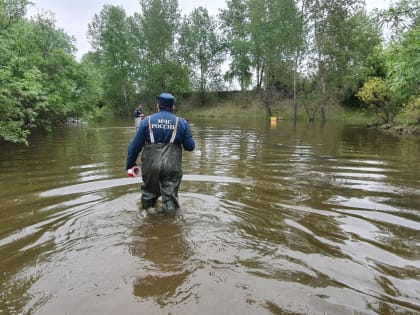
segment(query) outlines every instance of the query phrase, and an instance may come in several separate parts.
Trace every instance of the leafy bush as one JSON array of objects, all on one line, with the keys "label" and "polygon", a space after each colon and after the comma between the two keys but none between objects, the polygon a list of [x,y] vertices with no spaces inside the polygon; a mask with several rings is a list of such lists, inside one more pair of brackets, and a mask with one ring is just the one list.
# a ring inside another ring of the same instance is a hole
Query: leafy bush
[{"label": "leafy bush", "polygon": [[418,96],[416,97],[412,97],[408,102],[404,108],[403,113],[404,116],[409,124],[413,124],[420,125],[420,97]]},{"label": "leafy bush", "polygon": [[357,96],[361,101],[365,109],[370,113],[374,114],[378,121],[384,123],[389,123],[393,122],[396,116],[400,112],[401,106],[395,96],[391,91],[389,87],[388,82],[382,78],[377,77],[373,77],[364,83],[363,87],[358,91]]}]

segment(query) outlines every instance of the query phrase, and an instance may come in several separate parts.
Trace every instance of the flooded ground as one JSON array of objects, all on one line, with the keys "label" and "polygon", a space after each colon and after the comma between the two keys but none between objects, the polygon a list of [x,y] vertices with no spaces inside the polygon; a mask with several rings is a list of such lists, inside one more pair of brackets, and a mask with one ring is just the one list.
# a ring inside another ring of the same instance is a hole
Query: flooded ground
[{"label": "flooded ground", "polygon": [[49,135],[34,136],[30,147],[2,146],[0,156],[1,187],[0,226],[0,314],[230,314],[420,314],[420,140],[410,137],[398,138],[356,126],[323,125],[293,125],[286,122],[271,125],[267,122],[235,122],[231,119],[227,121],[204,120],[192,122],[191,128],[197,144],[195,153],[184,152],[184,178],[180,191],[181,212],[176,216],[142,215],[139,209],[139,179],[127,178],[124,170],[127,146],[135,131],[130,122],[98,127],[88,126],[62,128]]}]

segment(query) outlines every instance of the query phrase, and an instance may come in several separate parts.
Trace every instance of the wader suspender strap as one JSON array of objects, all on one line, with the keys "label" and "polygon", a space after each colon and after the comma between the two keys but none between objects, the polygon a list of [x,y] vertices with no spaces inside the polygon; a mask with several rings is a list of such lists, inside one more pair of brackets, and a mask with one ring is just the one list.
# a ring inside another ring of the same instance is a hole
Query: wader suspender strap
[{"label": "wader suspender strap", "polygon": [[148,123],[150,138],[152,144],[156,143],[155,142],[155,141],[152,128],[151,127],[151,116],[149,116],[148,119]]},{"label": "wader suspender strap", "polygon": [[178,117],[176,117],[176,121],[174,130],[173,131],[172,136],[170,140],[171,145],[174,141],[176,136],[178,124]]},{"label": "wader suspender strap", "polygon": [[[154,136],[153,134],[153,130],[151,126],[151,116],[149,116],[148,119],[148,123],[150,138],[151,143],[154,144],[155,142]],[[176,117],[176,121],[175,126],[170,141],[171,145],[174,141],[176,136],[178,124],[179,117]]]}]

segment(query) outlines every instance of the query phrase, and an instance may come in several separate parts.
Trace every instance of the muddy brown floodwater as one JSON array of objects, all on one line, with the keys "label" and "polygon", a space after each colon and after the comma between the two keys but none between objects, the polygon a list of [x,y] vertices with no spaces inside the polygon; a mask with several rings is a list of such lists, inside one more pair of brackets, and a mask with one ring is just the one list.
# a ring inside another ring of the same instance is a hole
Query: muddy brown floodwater
[{"label": "muddy brown floodwater", "polygon": [[48,135],[33,135],[30,146],[1,145],[0,158],[1,185],[0,196],[0,314],[101,314],[340,314],[420,314],[420,140],[412,137],[399,138],[357,126],[332,124],[312,125],[248,121],[191,119],[191,128],[197,144],[195,153],[184,152],[184,178],[180,190],[181,213],[169,217],[158,214],[141,215],[139,179],[127,178],[124,170],[127,146],[136,131],[129,122],[114,122],[112,126],[86,126],[61,128]]}]

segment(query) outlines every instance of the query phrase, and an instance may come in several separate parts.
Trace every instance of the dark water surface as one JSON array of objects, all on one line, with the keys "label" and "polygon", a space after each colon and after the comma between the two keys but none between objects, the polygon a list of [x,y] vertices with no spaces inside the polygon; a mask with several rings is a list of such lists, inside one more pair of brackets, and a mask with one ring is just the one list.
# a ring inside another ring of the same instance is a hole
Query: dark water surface
[{"label": "dark water surface", "polygon": [[184,179],[180,190],[181,214],[174,216],[153,215],[141,216],[139,209],[139,180],[126,177],[124,170],[127,146],[134,133],[131,123],[116,123],[114,127],[70,127],[57,130],[51,135],[34,136],[30,147],[2,146],[0,158],[1,189],[0,194],[0,314],[241,314],[420,314],[420,140],[413,138],[397,138],[355,126],[319,125],[299,125],[295,128],[287,122],[278,122],[275,127],[266,122],[239,122],[229,121],[193,121],[191,128],[197,144],[196,152],[184,154]]}]

